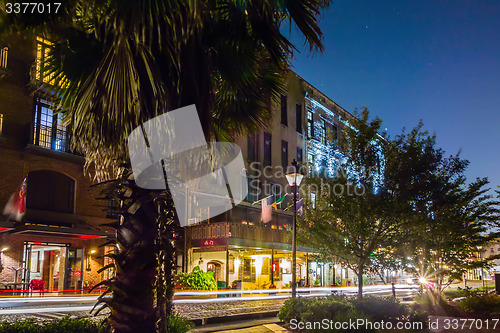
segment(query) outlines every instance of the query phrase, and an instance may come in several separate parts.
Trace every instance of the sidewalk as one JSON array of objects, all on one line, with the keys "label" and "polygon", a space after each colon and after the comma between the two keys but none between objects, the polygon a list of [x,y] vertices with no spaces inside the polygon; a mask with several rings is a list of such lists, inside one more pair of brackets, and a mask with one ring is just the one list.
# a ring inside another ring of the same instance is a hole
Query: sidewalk
[{"label": "sidewalk", "polygon": [[282,332],[291,332],[276,324],[267,324],[265,325],[256,326],[240,329],[233,330],[217,331],[220,333],[261,333]]},{"label": "sidewalk", "polygon": [[230,332],[239,333],[251,333],[255,332],[260,333],[283,332],[290,332],[285,329],[279,325],[280,321],[276,316],[271,318],[263,318],[224,323],[210,324],[193,328],[190,332],[193,333],[224,332],[226,333]]}]

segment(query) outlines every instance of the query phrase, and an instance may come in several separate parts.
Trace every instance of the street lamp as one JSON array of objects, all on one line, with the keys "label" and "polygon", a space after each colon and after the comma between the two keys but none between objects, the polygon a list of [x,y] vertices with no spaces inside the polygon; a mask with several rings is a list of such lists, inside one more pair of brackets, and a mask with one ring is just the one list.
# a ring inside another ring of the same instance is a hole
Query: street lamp
[{"label": "street lamp", "polygon": [[291,164],[293,168],[290,170],[291,172],[285,175],[288,182],[293,192],[293,196],[294,216],[292,230],[293,234],[292,239],[292,298],[296,298],[296,290],[297,286],[296,277],[296,234],[297,206],[296,208],[297,200],[297,190],[303,178],[303,175],[297,172],[297,163],[295,159],[294,159]]}]

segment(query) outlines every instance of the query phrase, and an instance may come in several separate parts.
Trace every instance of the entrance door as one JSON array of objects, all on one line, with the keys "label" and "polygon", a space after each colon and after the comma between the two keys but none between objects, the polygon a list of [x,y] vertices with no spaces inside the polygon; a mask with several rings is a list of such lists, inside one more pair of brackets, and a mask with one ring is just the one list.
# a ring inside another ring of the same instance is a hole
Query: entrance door
[{"label": "entrance door", "polygon": [[65,281],[64,289],[83,289],[83,281],[82,277],[83,267],[83,248],[78,248],[68,247],[67,250],[67,255]]},{"label": "entrance door", "polygon": [[221,273],[222,267],[221,263],[218,261],[211,261],[207,263],[207,271],[212,271],[215,281],[217,282],[221,280]]},{"label": "entrance door", "polygon": [[63,282],[64,270],[66,259],[66,244],[34,243],[25,243],[24,260],[25,273],[24,282],[28,284],[34,280],[42,280],[44,283],[44,289],[49,290],[58,290],[63,288]]}]

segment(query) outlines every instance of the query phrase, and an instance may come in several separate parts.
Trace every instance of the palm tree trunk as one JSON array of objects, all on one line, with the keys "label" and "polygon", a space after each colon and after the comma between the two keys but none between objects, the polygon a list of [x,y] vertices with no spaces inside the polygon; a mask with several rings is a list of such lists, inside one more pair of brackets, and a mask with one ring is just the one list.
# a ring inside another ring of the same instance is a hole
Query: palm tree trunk
[{"label": "palm tree trunk", "polygon": [[127,172],[124,176],[110,184],[106,190],[107,198],[117,197],[123,202],[119,212],[121,216],[121,221],[116,227],[116,243],[117,251],[114,256],[116,271],[116,276],[114,280],[102,282],[112,293],[109,299],[105,294],[99,300],[111,308],[111,313],[108,320],[113,332],[121,333],[144,332],[166,332],[166,318],[172,311],[173,284],[174,270],[174,254],[175,250],[172,240],[177,227],[173,207],[173,201],[168,191],[156,192],[139,188]]}]

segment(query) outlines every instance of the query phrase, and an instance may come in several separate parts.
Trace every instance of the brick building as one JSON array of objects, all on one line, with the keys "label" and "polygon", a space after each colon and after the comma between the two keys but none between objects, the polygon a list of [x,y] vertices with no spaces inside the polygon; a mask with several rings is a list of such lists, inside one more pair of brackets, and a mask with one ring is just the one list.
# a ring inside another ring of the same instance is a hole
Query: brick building
[{"label": "brick building", "polygon": [[29,36],[12,35],[0,42],[0,203],[2,209],[12,196],[17,194],[25,181],[26,212],[20,220],[6,214],[0,217],[0,245],[1,255],[0,288],[26,288],[33,279],[44,280],[46,289],[53,290],[79,289],[94,285],[112,272],[97,273],[106,259],[101,257],[105,251],[111,251],[109,247],[99,247],[107,237],[113,235],[112,230],[105,230],[98,226],[109,221],[104,210],[96,199],[100,189],[91,187],[91,180],[83,174],[84,158],[69,151],[69,137],[59,115],[54,113],[50,102],[42,99],[36,93],[39,88],[33,81],[38,82],[47,78],[40,77],[39,60],[46,55],[46,43],[43,39]]}]

